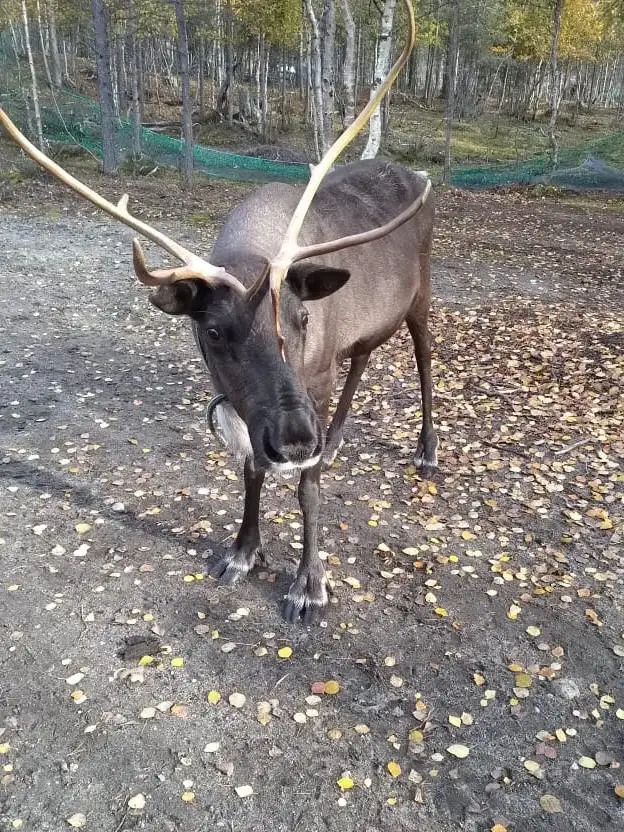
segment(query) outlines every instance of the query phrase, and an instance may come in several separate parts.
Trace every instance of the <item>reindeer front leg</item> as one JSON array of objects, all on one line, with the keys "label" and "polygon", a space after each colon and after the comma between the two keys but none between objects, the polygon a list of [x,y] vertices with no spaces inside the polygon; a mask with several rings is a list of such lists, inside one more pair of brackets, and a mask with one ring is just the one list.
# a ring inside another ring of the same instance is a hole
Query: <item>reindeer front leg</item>
[{"label": "reindeer front leg", "polygon": [[243,519],[234,543],[222,558],[220,558],[210,571],[211,576],[219,580],[221,584],[231,585],[251,571],[255,563],[256,556],[262,557],[260,533],[259,528],[259,511],[261,491],[265,476],[264,472],[254,471],[249,459],[245,460],[244,471],[245,494]]},{"label": "reindeer front leg", "polygon": [[304,548],[296,577],[289,590],[283,604],[283,616],[289,623],[294,623],[299,619],[306,625],[311,625],[319,622],[328,603],[326,585],[325,571],[318,552],[318,525],[320,501],[320,482],[322,462],[302,472],[298,489],[298,496],[304,523]]}]

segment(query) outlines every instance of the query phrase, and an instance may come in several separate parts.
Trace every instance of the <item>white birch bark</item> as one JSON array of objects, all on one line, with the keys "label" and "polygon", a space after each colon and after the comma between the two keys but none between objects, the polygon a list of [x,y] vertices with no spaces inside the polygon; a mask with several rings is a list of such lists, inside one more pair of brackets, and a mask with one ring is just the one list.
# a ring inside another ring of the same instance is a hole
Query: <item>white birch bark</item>
[{"label": "white birch bark", "polygon": [[[371,98],[380,87],[391,66],[392,38],[392,32],[396,0],[385,0],[382,16],[373,84],[371,91]],[[378,106],[371,117],[369,127],[369,137],[361,159],[375,158],[379,150],[381,141],[381,118],[380,107]]]},{"label": "white birch bark", "polygon": [[37,142],[40,149],[44,150],[44,145],[41,116],[39,106],[38,89],[30,38],[28,13],[26,4],[26,0],[22,0],[21,6],[22,8],[22,16],[24,27],[25,43],[31,77],[31,85],[37,137]]},{"label": "white birch bark", "polygon": [[344,122],[344,126],[347,127],[352,123],[355,117],[355,26],[349,5],[349,0],[341,0],[341,4],[346,35],[346,47],[343,71],[343,82],[345,101]]},{"label": "white birch bark", "polygon": [[306,12],[310,26],[311,76],[310,80],[312,92],[312,111],[315,116],[315,131],[316,137],[315,141],[318,145],[322,156],[329,148],[323,122],[323,103],[321,73],[321,61],[318,23],[311,0],[304,0]]}]

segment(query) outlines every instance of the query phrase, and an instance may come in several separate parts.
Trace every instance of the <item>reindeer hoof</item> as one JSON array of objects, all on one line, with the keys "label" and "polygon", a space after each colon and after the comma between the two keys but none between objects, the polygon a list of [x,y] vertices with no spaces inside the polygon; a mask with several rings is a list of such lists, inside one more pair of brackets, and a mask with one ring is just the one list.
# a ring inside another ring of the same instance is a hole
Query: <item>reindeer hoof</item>
[{"label": "reindeer hoof", "polygon": [[415,465],[420,471],[421,476],[425,479],[429,478],[438,466],[437,450],[439,446],[439,441],[435,433],[424,437],[421,435],[418,442],[414,462]]},{"label": "reindeer hoof", "polygon": [[334,442],[331,438],[326,445],[323,454],[323,463],[325,467],[330,467],[333,463],[344,444],[344,439],[341,437]]},{"label": "reindeer hoof", "polygon": [[284,599],[282,607],[282,615],[287,622],[294,624],[299,621],[307,626],[317,625],[322,620],[328,601],[324,574],[320,579],[311,572],[297,576]]},{"label": "reindeer hoof", "polygon": [[255,563],[256,556],[262,557],[262,553],[260,547],[255,547],[250,549],[231,549],[214,564],[211,569],[209,575],[224,585],[233,585],[242,577],[246,575],[252,570]]}]

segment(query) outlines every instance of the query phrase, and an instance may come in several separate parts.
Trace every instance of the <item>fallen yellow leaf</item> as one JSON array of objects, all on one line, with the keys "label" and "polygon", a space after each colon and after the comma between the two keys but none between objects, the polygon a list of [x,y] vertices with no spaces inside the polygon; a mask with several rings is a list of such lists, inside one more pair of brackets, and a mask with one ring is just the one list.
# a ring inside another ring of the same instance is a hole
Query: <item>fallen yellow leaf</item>
[{"label": "fallen yellow leaf", "polygon": [[526,689],[532,687],[532,679],[530,675],[526,673],[517,673],[515,677],[515,687]]},{"label": "fallen yellow leaf", "polygon": [[398,777],[401,773],[401,768],[398,763],[394,761],[387,762],[387,769],[392,777]]}]

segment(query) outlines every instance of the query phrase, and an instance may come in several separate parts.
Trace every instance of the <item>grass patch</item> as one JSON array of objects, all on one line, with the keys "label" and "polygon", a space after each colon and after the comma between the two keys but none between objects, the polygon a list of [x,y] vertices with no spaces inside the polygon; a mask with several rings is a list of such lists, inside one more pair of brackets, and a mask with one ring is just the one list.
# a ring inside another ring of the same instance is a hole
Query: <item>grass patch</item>
[{"label": "grass patch", "polygon": [[[476,166],[521,161],[544,155],[548,150],[547,126],[544,121],[522,122],[501,114],[486,114],[473,120],[457,122],[453,126],[452,153],[454,166]],[[399,162],[416,165],[439,164],[443,161],[444,145],[444,114],[440,106],[429,110],[403,105],[392,108],[390,124],[384,147],[385,151]],[[624,168],[624,138],[612,135],[622,127],[611,113],[568,115],[564,113],[556,131],[561,149],[580,148],[598,142],[597,154],[606,163],[615,167]],[[611,141],[600,142],[611,135]]]}]

